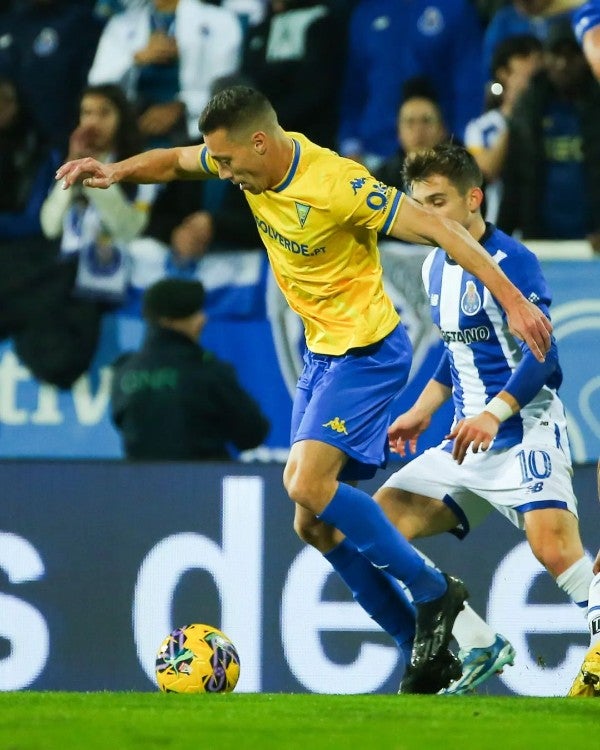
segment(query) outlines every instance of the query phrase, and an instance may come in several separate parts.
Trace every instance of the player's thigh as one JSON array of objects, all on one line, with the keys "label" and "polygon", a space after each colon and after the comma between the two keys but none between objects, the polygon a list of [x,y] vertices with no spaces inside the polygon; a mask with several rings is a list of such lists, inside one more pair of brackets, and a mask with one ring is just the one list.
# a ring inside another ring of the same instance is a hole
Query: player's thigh
[{"label": "player's thigh", "polygon": [[375,493],[374,498],[388,518],[403,535],[409,539],[438,534],[453,529],[457,524],[457,518],[452,511],[443,501],[388,486],[384,486]]},{"label": "player's thigh", "polygon": [[337,478],[347,460],[346,456],[338,447],[315,440],[303,440],[292,444],[284,472],[284,485],[291,499],[301,505],[314,514],[320,513],[333,496],[337,487]]},{"label": "player's thigh", "polygon": [[454,479],[457,474],[457,466],[450,455],[437,448],[427,451],[411,461],[390,477],[376,493],[375,498],[388,517],[403,534],[409,538],[433,535],[456,528],[460,519],[459,506],[451,498],[459,498],[466,495]]},{"label": "player's thigh", "polygon": [[437,446],[428,450],[408,463],[388,478],[377,494],[378,502],[385,503],[385,510],[403,532],[410,536],[423,536],[450,530],[462,539],[471,527],[478,525],[491,511],[489,504],[472,492],[464,481],[463,472],[450,453]]}]

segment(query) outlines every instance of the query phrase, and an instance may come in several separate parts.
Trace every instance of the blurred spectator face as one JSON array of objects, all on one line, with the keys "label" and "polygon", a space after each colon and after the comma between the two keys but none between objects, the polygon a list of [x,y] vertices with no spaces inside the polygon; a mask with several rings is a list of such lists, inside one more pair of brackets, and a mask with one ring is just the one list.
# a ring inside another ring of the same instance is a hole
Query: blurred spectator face
[{"label": "blurred spectator face", "polygon": [[541,52],[534,52],[526,56],[515,56],[510,59],[505,67],[501,68],[497,71],[497,77],[499,81],[505,87],[516,88],[520,91],[526,87],[531,77],[541,68],[543,61],[543,56]]},{"label": "blurred spectator face", "polygon": [[545,51],[544,62],[548,77],[558,90],[566,94],[574,92],[589,71],[589,67],[581,49],[575,39],[566,39],[555,43]]},{"label": "blurred spectator face", "polygon": [[114,147],[119,124],[119,112],[113,103],[105,97],[97,94],[87,94],[82,97],[80,108],[80,125],[88,134],[91,149],[98,151],[106,151]]},{"label": "blurred spectator face", "polygon": [[19,108],[16,91],[13,84],[10,81],[4,80],[0,82],[0,130],[4,130],[14,123],[18,113]]},{"label": "blurred spectator face", "polygon": [[526,55],[515,55],[508,60],[507,64],[498,68],[495,72],[495,78],[502,85],[501,96],[501,100],[512,109],[512,107],[521,94],[527,87],[532,76],[540,70],[543,64],[543,55],[541,51],[536,51]]},{"label": "blurred spectator face", "polygon": [[419,150],[429,149],[443,141],[446,137],[446,131],[442,121],[440,112],[435,103],[426,98],[414,97],[404,102],[399,111],[398,122],[398,139],[406,155]]}]

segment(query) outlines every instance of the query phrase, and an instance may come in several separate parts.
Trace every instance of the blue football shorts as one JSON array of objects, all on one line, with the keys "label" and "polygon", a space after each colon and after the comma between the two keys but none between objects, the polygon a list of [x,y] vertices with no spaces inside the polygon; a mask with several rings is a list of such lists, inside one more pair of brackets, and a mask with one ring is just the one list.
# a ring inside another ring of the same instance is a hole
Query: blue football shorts
[{"label": "blue football shorts", "polygon": [[305,351],[303,370],[298,380],[291,421],[291,444],[308,439],[320,441],[338,447],[349,458],[338,479],[350,481],[374,477],[377,468],[385,467],[389,453],[387,431],[390,424],[392,403],[406,384],[411,366],[412,346],[403,325],[399,325],[382,340],[366,347],[349,350],[346,354],[337,356],[326,355]]}]

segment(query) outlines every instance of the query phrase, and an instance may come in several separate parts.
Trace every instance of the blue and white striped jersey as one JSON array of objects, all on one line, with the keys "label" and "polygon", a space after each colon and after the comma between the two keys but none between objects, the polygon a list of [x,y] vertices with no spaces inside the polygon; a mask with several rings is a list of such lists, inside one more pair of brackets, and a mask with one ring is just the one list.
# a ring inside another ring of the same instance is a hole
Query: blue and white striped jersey
[{"label": "blue and white striped jersey", "polygon": [[[452,389],[456,421],[479,414],[490,400],[503,389],[512,394],[522,407],[520,412],[501,424],[493,448],[504,448],[522,442],[524,429],[528,419],[537,420],[558,408],[564,420],[563,409],[555,391],[563,380],[554,341],[545,363],[537,362],[527,346],[513,337],[509,330],[503,309],[484,285],[450,258],[442,249],[436,248],[427,256],[422,269],[423,280],[429,299],[433,322],[439,327],[445,346],[444,355],[433,378]],[[480,242],[525,297],[539,306],[548,316],[551,294],[536,256],[522,244],[488,223],[486,231]]]}]

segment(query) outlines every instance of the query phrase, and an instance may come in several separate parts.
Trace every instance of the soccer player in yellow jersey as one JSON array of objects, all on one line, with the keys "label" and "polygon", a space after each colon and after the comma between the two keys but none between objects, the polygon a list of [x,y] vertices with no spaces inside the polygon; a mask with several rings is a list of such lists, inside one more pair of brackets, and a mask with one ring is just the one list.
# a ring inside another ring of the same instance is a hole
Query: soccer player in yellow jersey
[{"label": "soccer player in yellow jersey", "polygon": [[[411,359],[410,343],[383,285],[376,233],[381,231],[405,241],[443,246],[450,256],[485,283],[507,313],[512,332],[524,339],[541,361],[549,347],[551,324],[539,309],[523,297],[482,247],[456,222],[430,212],[394,188],[381,184],[361,165],[311,143],[302,134],[283,131],[268,99],[250,87],[236,86],[217,93],[208,103],[199,121],[204,144],[145,152],[111,165],[88,158],[65,163],[56,174],[66,188],[80,180],[88,187],[106,188],[116,182],[148,183],[211,177],[230,180],[244,191],[276,278],[290,306],[302,317],[308,347],[293,406],[291,448],[284,474],[284,486],[296,506],[295,528],[300,537],[321,551],[352,588],[356,599],[402,645],[409,658],[410,692],[437,692],[460,674],[460,664],[448,648],[452,626],[468,595],[463,583],[427,565],[413,547],[401,536],[368,494],[345,482],[372,476],[385,462],[392,401],[407,381]],[[402,596],[394,578],[402,581],[411,592],[413,604]],[[379,609],[395,595],[397,616]]]}]

